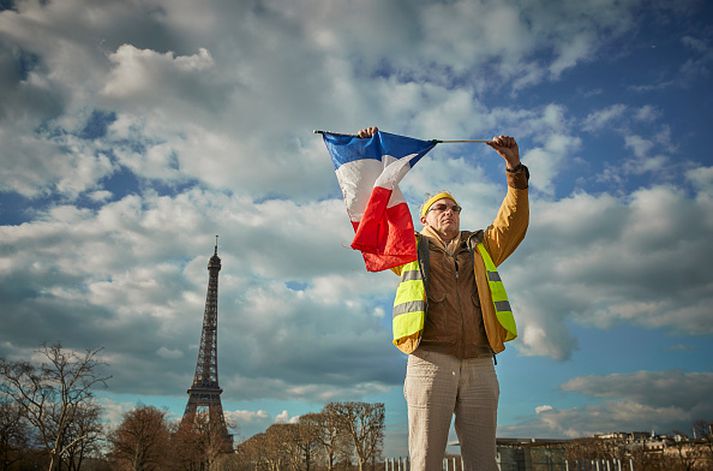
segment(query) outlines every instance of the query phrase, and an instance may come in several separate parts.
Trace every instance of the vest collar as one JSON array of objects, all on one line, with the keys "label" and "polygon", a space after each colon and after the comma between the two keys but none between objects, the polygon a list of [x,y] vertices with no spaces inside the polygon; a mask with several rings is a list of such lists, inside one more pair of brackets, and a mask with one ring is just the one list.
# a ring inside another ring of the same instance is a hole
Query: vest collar
[{"label": "vest collar", "polygon": [[426,237],[436,245],[447,253],[452,256],[457,252],[460,245],[461,239],[461,232],[452,240],[447,244],[443,241],[439,234],[433,229],[429,226],[425,225],[421,231],[421,234]]}]

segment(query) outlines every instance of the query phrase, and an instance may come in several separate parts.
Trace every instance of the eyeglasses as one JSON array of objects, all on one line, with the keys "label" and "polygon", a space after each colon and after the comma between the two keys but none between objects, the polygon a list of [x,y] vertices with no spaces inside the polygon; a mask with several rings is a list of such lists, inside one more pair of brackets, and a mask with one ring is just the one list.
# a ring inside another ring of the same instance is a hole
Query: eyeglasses
[{"label": "eyeglasses", "polygon": [[450,209],[451,210],[455,213],[458,214],[460,213],[462,209],[460,206],[456,205],[439,204],[431,207],[428,211],[434,211],[439,213],[444,212]]}]

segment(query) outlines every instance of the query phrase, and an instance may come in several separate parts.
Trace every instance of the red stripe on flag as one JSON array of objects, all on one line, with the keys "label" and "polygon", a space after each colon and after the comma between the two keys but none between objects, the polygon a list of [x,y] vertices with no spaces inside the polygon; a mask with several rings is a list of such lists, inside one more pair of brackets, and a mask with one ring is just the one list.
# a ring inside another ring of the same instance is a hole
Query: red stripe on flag
[{"label": "red stripe on flag", "polygon": [[371,194],[361,221],[352,223],[356,233],[351,247],[362,252],[367,270],[372,271],[379,271],[398,266],[415,260],[417,256],[413,224],[408,205],[404,202],[390,208],[386,207],[393,191],[380,187],[374,187]]}]

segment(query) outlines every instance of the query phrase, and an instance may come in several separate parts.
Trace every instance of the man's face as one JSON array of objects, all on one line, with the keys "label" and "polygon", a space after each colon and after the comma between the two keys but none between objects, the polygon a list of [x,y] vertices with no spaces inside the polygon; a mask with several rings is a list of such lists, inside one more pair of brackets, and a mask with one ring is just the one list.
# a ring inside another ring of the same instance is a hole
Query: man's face
[{"label": "man's face", "polygon": [[425,216],[420,219],[423,224],[427,224],[442,234],[448,234],[460,231],[460,207],[452,200],[448,198],[441,198],[432,204]]}]

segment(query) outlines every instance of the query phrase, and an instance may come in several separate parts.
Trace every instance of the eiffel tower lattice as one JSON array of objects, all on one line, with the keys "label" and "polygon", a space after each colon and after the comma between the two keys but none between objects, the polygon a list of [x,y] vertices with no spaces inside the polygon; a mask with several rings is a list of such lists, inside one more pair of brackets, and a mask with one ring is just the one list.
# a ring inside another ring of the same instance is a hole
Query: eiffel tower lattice
[{"label": "eiffel tower lattice", "polygon": [[197,413],[207,413],[210,428],[218,437],[222,437],[223,445],[226,452],[231,451],[233,442],[232,435],[228,433],[220,396],[222,392],[218,382],[217,343],[218,291],[218,275],[221,268],[221,261],[217,253],[217,235],[214,253],[208,264],[209,278],[202,329],[201,337],[193,383],[188,390],[189,397],[182,420],[182,426],[195,423]]}]

